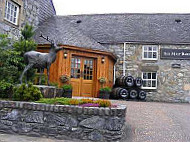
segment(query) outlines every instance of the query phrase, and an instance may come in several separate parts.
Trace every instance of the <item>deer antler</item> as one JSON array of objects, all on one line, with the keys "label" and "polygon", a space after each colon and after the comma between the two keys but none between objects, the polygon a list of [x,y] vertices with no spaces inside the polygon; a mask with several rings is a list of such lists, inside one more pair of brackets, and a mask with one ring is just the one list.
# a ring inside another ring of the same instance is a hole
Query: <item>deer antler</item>
[{"label": "deer antler", "polygon": [[53,39],[52,41],[48,36],[46,37],[43,36],[41,32],[40,31],[40,36],[38,36],[48,41],[52,44],[53,43]]}]

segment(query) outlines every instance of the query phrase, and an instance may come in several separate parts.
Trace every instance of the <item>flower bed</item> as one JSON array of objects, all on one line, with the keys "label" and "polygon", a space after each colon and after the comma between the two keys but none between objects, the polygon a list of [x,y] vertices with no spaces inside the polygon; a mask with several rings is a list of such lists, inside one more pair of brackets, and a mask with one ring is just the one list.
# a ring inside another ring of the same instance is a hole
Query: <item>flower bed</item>
[{"label": "flower bed", "polygon": [[[125,125],[126,106],[119,105],[116,107],[83,107],[83,105],[87,105],[91,104],[95,105],[97,103],[91,103],[92,100],[83,99],[83,102],[88,102],[75,105],[53,105],[55,100],[46,100],[46,102],[53,104],[35,103],[29,102],[7,101],[0,101],[0,132],[8,133],[15,134],[13,133],[42,137],[40,136],[54,137],[60,139],[76,139],[98,141],[118,141],[123,137]],[[67,101],[65,100],[66,103],[69,99]]]},{"label": "flower bed", "polygon": [[111,102],[108,100],[104,100],[98,99],[100,100],[86,99],[79,99],[63,98],[42,98],[44,99],[39,99],[41,100],[35,102],[39,103],[52,104],[65,105],[77,105],[85,107],[112,107]]}]

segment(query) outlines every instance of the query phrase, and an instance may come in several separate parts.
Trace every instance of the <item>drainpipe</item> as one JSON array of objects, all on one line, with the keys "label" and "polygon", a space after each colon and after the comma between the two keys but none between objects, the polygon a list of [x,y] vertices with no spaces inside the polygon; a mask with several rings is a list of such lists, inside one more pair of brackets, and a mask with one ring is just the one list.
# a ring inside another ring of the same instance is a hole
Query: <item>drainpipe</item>
[{"label": "drainpipe", "polygon": [[116,76],[116,65],[118,62],[118,58],[116,62],[114,65],[114,71],[113,75],[114,73],[113,80],[114,78],[114,83],[112,84],[115,84]]},{"label": "drainpipe", "polygon": [[123,63],[123,74],[125,77],[125,69],[126,71],[125,64],[125,56],[126,48],[126,44],[124,42],[124,50]]}]

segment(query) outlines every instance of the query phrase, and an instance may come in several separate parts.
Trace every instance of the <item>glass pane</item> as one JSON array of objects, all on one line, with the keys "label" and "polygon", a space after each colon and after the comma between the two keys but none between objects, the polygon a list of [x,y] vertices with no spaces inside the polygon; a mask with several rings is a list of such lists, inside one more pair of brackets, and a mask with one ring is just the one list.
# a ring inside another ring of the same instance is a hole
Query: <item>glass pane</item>
[{"label": "glass pane", "polygon": [[153,47],[153,51],[157,51],[157,47],[155,47],[157,46]]},{"label": "glass pane", "polygon": [[152,52],[148,52],[148,58],[152,58]]},{"label": "glass pane", "polygon": [[146,81],[148,82],[148,86],[146,87],[151,87],[151,81],[150,80]]},{"label": "glass pane", "polygon": [[152,81],[152,87],[156,87],[156,81]]},{"label": "glass pane", "polygon": [[147,73],[143,73],[143,79],[147,79]]},{"label": "glass pane", "polygon": [[71,62],[74,63],[74,58],[72,58]]},{"label": "glass pane", "polygon": [[153,58],[157,58],[157,53],[155,52],[153,52]]},{"label": "glass pane", "polygon": [[148,73],[148,79],[151,79],[151,73]]},{"label": "glass pane", "polygon": [[144,58],[147,58],[148,56],[147,52],[144,52]]},{"label": "glass pane", "polygon": [[147,81],[143,80],[143,87],[147,87]]},{"label": "glass pane", "polygon": [[148,49],[145,45],[144,47],[144,51],[147,51]]},{"label": "glass pane", "polygon": [[90,76],[90,80],[92,80],[92,76]]},{"label": "glass pane", "polygon": [[152,79],[156,79],[156,73],[152,73]]},{"label": "glass pane", "polygon": [[152,51],[152,47],[148,47],[148,51]]}]

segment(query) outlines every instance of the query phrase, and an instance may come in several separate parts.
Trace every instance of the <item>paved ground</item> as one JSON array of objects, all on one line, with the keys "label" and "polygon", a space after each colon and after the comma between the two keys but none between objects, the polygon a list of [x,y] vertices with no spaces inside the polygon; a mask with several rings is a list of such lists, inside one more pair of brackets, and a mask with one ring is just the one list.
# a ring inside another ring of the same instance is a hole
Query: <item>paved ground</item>
[{"label": "paved ground", "polygon": [[[123,142],[190,142],[190,105],[188,104],[176,104],[162,103],[142,102],[118,101],[114,101],[114,103],[126,104],[128,108],[127,109],[127,115],[126,120],[127,124],[126,133],[126,137]],[[0,142],[70,142],[68,141],[62,141],[53,139],[41,138],[35,138],[23,136],[13,135],[0,134]]]}]

